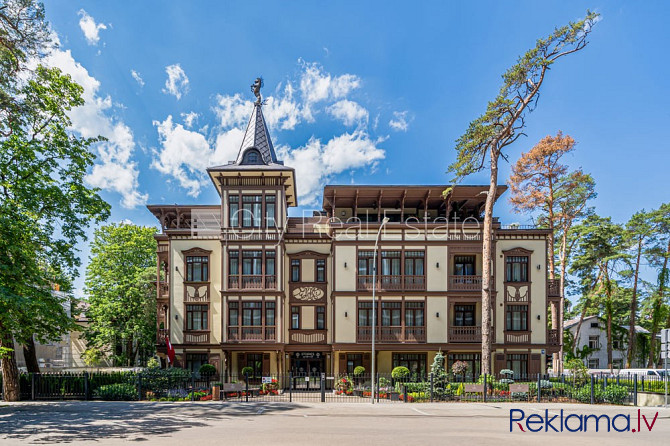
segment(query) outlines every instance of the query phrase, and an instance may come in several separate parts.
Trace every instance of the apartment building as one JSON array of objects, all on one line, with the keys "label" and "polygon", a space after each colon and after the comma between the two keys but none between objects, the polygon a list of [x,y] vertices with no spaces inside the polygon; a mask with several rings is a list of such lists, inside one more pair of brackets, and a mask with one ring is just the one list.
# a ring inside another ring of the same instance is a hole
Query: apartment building
[{"label": "apartment building", "polygon": [[[206,169],[221,200],[210,206],[148,205],[163,229],[156,237],[158,244],[158,352],[164,357],[167,338],[175,349],[178,365],[196,370],[203,363],[212,363],[223,377],[239,374],[244,366],[253,368],[255,376],[288,373],[310,375],[350,373],[359,365],[370,371],[374,286],[376,298],[376,370],[387,373],[400,364],[419,374],[427,372],[437,351],[443,351],[450,365],[458,360],[470,363],[469,376],[479,374],[481,350],[482,216],[487,186],[456,186],[445,196],[446,185],[329,185],[324,188],[322,208],[302,217],[289,217],[289,208],[298,206],[294,169],[277,159],[259,100],[254,106],[236,161]],[[513,369],[518,376],[546,371],[546,359],[559,350],[558,325],[548,326],[548,315],[559,306],[558,285],[547,279],[547,230],[503,225],[494,220],[494,287],[492,369]],[[504,194],[506,186],[498,186],[497,194]]]}]

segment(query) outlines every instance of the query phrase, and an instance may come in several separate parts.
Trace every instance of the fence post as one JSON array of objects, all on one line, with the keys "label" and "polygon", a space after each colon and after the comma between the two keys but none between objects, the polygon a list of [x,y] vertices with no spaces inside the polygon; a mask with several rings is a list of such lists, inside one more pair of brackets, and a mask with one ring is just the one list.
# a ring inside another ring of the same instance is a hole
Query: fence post
[{"label": "fence post", "polygon": [[430,402],[433,402],[434,381],[434,376],[432,371],[430,374]]},{"label": "fence post", "polygon": [[35,400],[35,374],[33,373],[31,373],[31,400]]},{"label": "fence post", "polygon": [[290,372],[289,375],[289,402],[292,402],[292,393],[293,381],[292,372]]},{"label": "fence post", "polygon": [[641,377],[641,391],[644,392],[645,390],[645,378],[643,374]]},{"label": "fence post", "polygon": [[594,393],[595,383],[595,376],[591,375],[590,395],[590,404],[595,404],[595,397]]},{"label": "fence post", "polygon": [[608,384],[608,378],[609,377],[605,376],[603,382],[603,390],[605,390],[607,388]]},{"label": "fence post", "polygon": [[326,388],[326,374],[327,373],[323,372],[321,374],[321,392],[322,402],[325,402]]},{"label": "fence post", "polygon": [[245,375],[245,401],[248,402],[249,400],[249,376],[247,372]]},{"label": "fence post", "polygon": [[191,400],[193,403],[195,396],[195,372],[192,372],[191,375]]},{"label": "fence post", "polygon": [[485,372],[483,375],[484,379],[483,384],[483,402],[486,402],[487,400],[487,392],[488,388],[487,377],[488,376]]},{"label": "fence post", "polygon": [[[379,396],[380,392],[379,383],[379,372],[377,372],[376,375],[375,380],[376,378],[376,384],[377,385],[373,386],[373,393],[376,388],[377,395],[376,393],[376,399],[378,403],[379,401]],[[374,399],[374,394],[373,397]]]},{"label": "fence post", "polygon": [[634,406],[637,406],[638,402],[638,385],[637,383],[638,379],[638,375],[634,375],[633,385],[634,393]]},{"label": "fence post", "polygon": [[138,373],[137,375],[137,379],[138,397],[138,401],[141,401],[142,399],[142,377],[141,373]]},{"label": "fence post", "polygon": [[542,374],[538,373],[537,384],[537,402],[540,403],[541,401],[541,375]]},{"label": "fence post", "polygon": [[85,400],[88,401],[89,399],[89,377],[88,372],[85,371],[84,374],[84,388]]},{"label": "fence post", "polygon": [[617,386],[620,385],[620,378],[618,373],[616,376],[616,382]]}]

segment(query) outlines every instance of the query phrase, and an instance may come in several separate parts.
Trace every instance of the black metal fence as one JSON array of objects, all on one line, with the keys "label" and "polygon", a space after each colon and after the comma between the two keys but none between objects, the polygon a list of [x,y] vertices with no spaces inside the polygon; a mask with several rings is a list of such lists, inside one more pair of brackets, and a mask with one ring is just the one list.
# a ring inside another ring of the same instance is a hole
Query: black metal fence
[{"label": "black metal fence", "polygon": [[288,374],[258,377],[232,376],[221,382],[180,369],[156,370],[149,369],[141,372],[20,374],[20,395],[22,400],[118,400],[191,401],[222,400],[232,402],[265,401],[298,402],[302,401],[323,402],[406,402],[410,403],[447,401],[482,402],[526,401],[531,402],[567,402],[623,404],[637,405],[640,392],[664,394],[666,384],[664,377],[629,375],[607,376],[567,376],[551,377],[544,375],[514,379],[510,376],[481,375],[475,379],[468,380],[450,374],[418,376],[399,378],[386,374],[369,375],[325,374],[300,375]]}]

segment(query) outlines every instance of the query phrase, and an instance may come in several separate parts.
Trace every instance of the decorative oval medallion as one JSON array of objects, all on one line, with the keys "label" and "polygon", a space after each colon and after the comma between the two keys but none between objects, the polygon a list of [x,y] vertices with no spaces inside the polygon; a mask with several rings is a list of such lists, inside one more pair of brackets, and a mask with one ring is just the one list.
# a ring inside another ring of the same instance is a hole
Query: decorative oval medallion
[{"label": "decorative oval medallion", "polygon": [[293,290],[293,297],[298,300],[303,301],[313,301],[320,300],[324,296],[324,292],[321,288],[312,287],[306,286],[308,287],[299,287]]}]

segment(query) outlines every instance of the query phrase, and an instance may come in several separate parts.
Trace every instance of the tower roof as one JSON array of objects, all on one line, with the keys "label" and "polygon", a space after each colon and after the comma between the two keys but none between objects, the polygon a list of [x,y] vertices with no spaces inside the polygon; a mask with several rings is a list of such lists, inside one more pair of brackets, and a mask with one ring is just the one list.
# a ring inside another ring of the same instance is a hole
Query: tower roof
[{"label": "tower roof", "polygon": [[269,133],[262,111],[262,103],[256,102],[252,113],[235,163],[242,164],[245,152],[250,148],[254,148],[259,151],[265,164],[283,164],[282,162],[278,162]]}]

